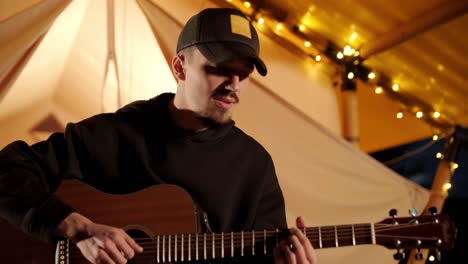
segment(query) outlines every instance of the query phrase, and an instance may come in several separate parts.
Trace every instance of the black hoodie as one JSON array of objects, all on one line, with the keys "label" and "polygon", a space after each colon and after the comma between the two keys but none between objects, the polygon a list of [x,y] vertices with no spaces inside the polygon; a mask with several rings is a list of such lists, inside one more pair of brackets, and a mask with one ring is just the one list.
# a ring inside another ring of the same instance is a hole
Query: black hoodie
[{"label": "black hoodie", "polygon": [[103,191],[111,193],[129,193],[151,185],[165,183],[176,184],[186,189],[208,214],[212,229],[216,232],[286,228],[285,212],[283,196],[278,183],[271,157],[261,145],[234,125],[234,121],[195,133],[182,130],[175,125],[170,117],[168,104],[173,98],[175,94],[164,94],[146,101],[137,101],[128,105],[114,113],[100,114],[75,124],[68,124],[64,133],[54,133],[48,140],[29,146],[24,141],[16,141],[5,147],[0,153],[0,215],[26,232],[40,239],[52,242],[57,239],[54,235],[55,227],[74,210],[59,200],[53,193],[64,178],[75,178]]}]

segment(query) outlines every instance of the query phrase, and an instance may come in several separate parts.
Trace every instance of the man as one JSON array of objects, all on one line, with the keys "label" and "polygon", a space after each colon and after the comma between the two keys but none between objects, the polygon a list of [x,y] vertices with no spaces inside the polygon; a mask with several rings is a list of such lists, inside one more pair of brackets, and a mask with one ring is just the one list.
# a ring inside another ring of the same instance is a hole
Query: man
[{"label": "man", "polygon": [[[188,21],[179,37],[176,56],[172,59],[172,69],[178,81],[177,94],[164,94],[150,100],[134,102],[114,113],[100,114],[75,124],[69,124],[64,133],[55,133],[46,141],[30,146],[20,141],[12,143],[0,152],[0,211],[2,216],[25,231],[41,239],[53,242],[59,237],[65,237],[76,243],[84,256],[92,263],[125,263],[144,249],[121,229],[94,222],[65,204],[52,194],[64,178],[75,178],[110,193],[125,193],[138,190],[150,185],[165,183],[176,184],[186,189],[207,212],[214,232],[286,228],[283,196],[276,177],[271,157],[262,146],[235,126],[231,118],[232,111],[240,101],[241,95],[255,67],[261,75],[266,75],[268,69],[259,57],[259,46],[257,33],[249,21],[240,11],[233,9],[205,9]],[[264,261],[279,263],[316,263],[316,257],[310,242],[297,228],[293,228],[289,238],[281,242],[270,259],[249,259],[249,263]],[[296,225],[300,228],[304,227],[303,219],[298,217]]]}]

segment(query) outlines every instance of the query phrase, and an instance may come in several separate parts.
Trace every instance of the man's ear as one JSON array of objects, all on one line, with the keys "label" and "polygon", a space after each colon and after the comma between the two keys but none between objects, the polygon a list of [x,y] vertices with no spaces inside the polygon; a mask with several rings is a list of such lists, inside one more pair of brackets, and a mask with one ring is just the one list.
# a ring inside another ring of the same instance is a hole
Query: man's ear
[{"label": "man's ear", "polygon": [[173,57],[172,63],[172,67],[173,73],[179,81],[180,80],[185,80],[184,58],[184,56],[182,55],[177,55]]}]

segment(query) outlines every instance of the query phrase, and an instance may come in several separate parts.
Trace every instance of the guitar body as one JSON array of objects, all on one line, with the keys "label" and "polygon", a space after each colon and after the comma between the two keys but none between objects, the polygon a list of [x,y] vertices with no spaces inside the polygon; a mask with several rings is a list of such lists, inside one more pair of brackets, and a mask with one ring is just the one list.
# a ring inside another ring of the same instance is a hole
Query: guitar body
[{"label": "guitar body", "polygon": [[[202,230],[201,219],[206,220],[204,213],[199,210],[190,196],[185,190],[174,185],[156,185],[131,194],[116,195],[106,194],[76,180],[69,180],[63,182],[55,194],[79,212],[96,222],[124,229],[138,244],[144,248],[144,252],[135,256],[128,264],[172,263],[177,261],[208,260],[265,255],[270,255],[278,242],[288,237],[290,233],[288,229],[282,230],[251,230],[238,232],[214,233]],[[456,226],[446,215],[438,215],[432,210],[431,214],[427,215],[397,218],[393,216],[377,223],[365,223],[334,226],[310,227],[301,229],[316,249],[369,244],[379,245],[398,250],[430,248],[440,250],[448,250],[453,248],[456,235]],[[3,263],[28,264],[88,264],[76,246],[67,240],[62,240],[55,246],[34,240],[0,219],[0,258]]]},{"label": "guitar body", "polygon": [[[173,185],[158,185],[150,187],[135,193],[120,195],[112,195],[101,192],[76,180],[65,180],[59,188],[56,193],[64,202],[70,205],[82,214],[96,222],[122,228],[133,234],[132,237],[152,237],[156,234],[199,233],[200,219],[197,207],[188,193],[180,187]],[[5,220],[0,219],[1,244],[0,257],[3,263],[28,264],[51,264],[55,258],[56,246],[35,240],[9,225]],[[72,263],[89,263],[80,260]]]}]

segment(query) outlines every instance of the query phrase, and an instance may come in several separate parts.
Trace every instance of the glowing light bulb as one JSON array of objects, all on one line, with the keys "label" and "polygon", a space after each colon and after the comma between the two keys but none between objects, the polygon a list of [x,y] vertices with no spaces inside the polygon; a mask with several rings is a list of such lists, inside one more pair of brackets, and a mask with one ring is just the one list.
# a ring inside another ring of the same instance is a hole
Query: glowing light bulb
[{"label": "glowing light bulb", "polygon": [[378,94],[382,94],[383,92],[383,88],[379,86],[378,85],[375,89],[375,93]]},{"label": "glowing light bulb", "polygon": [[433,117],[437,119],[438,118],[439,118],[441,114],[438,112],[434,112],[433,115]]},{"label": "glowing light bulb", "polygon": [[311,45],[312,44],[308,41],[305,41],[304,44],[305,47],[310,47]]},{"label": "glowing light bulb", "polygon": [[435,257],[432,255],[431,254],[428,258],[429,261],[431,262],[435,261]]},{"label": "glowing light bulb", "polygon": [[374,79],[376,77],[375,73],[371,72],[368,74],[368,78],[370,79]]},{"label": "glowing light bulb", "polygon": [[317,62],[321,61],[321,56],[319,55],[318,54],[315,58],[315,59]]},{"label": "glowing light bulb", "polygon": [[353,72],[349,72],[347,76],[349,80],[350,79],[353,79],[354,77],[354,73]]},{"label": "glowing light bulb", "polygon": [[399,87],[400,89],[399,84],[395,83],[392,85],[392,90],[396,92],[397,91],[399,91]]},{"label": "glowing light bulb", "polygon": [[402,119],[403,117],[403,112],[398,112],[396,116],[398,119]]},{"label": "glowing light bulb", "polygon": [[306,26],[302,24],[300,26],[299,24],[299,29],[302,33],[303,32],[306,30]]},{"label": "glowing light bulb", "polygon": [[442,153],[438,152],[436,155],[436,159],[437,158],[439,159],[443,157]]},{"label": "glowing light bulb", "polygon": [[458,168],[460,166],[456,163],[452,163],[452,169],[454,170]]},{"label": "glowing light bulb", "polygon": [[354,50],[348,45],[345,46],[343,51],[344,55],[349,56],[353,54],[354,52]]},{"label": "glowing light bulb", "polygon": [[283,29],[283,25],[280,23],[278,23],[275,28],[277,28],[275,29],[279,31]]},{"label": "glowing light bulb", "polygon": [[424,114],[422,113],[424,112],[419,111],[416,113],[416,117],[418,118],[422,118]]},{"label": "glowing light bulb", "polygon": [[342,52],[338,52],[337,54],[337,58],[339,59],[343,59],[344,56]]},{"label": "glowing light bulb", "polygon": [[246,8],[250,8],[251,7],[251,3],[247,1],[246,2],[245,0],[244,5]]},{"label": "glowing light bulb", "polygon": [[263,19],[262,17],[258,19],[258,23],[261,25],[265,23],[264,17]]},{"label": "glowing light bulb", "polygon": [[443,185],[443,189],[446,191],[447,191],[452,187],[451,183],[446,183]]},{"label": "glowing light bulb", "polygon": [[432,139],[434,140],[432,141],[435,141],[439,139],[438,135],[433,135]]}]

